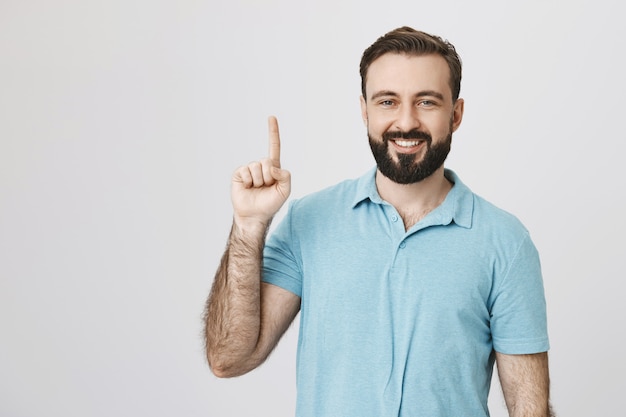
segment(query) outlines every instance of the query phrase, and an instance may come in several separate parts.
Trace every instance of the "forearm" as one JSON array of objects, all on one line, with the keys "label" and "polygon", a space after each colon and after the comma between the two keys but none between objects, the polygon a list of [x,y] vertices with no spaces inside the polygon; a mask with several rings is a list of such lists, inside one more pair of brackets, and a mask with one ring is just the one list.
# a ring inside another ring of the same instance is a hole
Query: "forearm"
[{"label": "forearm", "polygon": [[261,317],[260,308],[260,282],[262,253],[267,226],[244,229],[234,223],[229,238],[226,250],[219,265],[207,303],[205,315],[205,335],[207,359],[212,370],[217,376],[233,376],[246,372],[251,366],[248,362],[254,360],[254,352],[259,339]]},{"label": "forearm", "polygon": [[543,403],[544,404],[530,403],[524,403],[518,402],[511,406],[507,406],[509,413],[509,417],[554,417],[556,416],[549,402]]},{"label": "forearm", "polygon": [[549,398],[550,387],[547,352],[535,354],[525,355],[506,355],[500,354],[496,355],[500,380],[510,417],[554,417]]}]

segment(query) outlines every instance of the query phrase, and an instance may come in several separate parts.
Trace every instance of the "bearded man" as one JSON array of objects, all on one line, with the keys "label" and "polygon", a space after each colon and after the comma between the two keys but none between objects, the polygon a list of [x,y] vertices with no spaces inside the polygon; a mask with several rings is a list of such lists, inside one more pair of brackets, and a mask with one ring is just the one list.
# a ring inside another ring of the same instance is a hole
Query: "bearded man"
[{"label": "bearded man", "polygon": [[205,330],[208,362],[215,376],[230,377],[244,374],[262,364],[298,313],[300,317],[297,368],[297,417],[464,416],[489,417],[487,402],[495,362],[510,416],[550,417],[546,307],[539,256],[527,230],[518,219],[474,194],[453,171],[444,167],[454,132],[461,126],[465,103],[460,97],[461,61],[452,44],[435,36],[403,26],[382,36],[363,53],[360,68],[362,84],[361,111],[376,164],[368,173],[290,202],[286,216],[266,240],[269,224],[291,193],[290,173],[281,168],[278,123],[272,116],[269,121],[270,157],[236,169],[232,179],[233,226],[206,305]]}]

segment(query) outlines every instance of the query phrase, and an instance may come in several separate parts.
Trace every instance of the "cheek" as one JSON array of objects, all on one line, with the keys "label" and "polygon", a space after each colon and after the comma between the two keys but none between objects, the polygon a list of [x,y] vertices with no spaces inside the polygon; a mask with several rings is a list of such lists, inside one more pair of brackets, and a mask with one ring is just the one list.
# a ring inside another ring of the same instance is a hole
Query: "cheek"
[{"label": "cheek", "polygon": [[379,136],[383,133],[389,130],[393,127],[393,123],[389,120],[385,118],[377,117],[369,117],[366,122],[367,127],[369,132],[375,134]]},{"label": "cheek", "polygon": [[426,131],[434,137],[446,136],[449,132],[452,124],[452,120],[447,115],[432,115],[432,117],[422,117],[421,123],[420,130]]},{"label": "cheek", "polygon": [[367,125],[367,129],[368,135],[374,138],[381,139],[382,135],[388,130],[383,127],[377,124],[375,124],[370,121]]}]

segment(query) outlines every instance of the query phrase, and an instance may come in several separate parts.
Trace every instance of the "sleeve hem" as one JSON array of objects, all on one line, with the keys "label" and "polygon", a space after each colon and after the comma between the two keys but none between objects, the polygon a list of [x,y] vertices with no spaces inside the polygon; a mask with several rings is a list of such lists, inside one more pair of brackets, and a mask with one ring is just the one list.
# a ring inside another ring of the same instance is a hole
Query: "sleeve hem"
[{"label": "sleeve hem", "polygon": [[267,279],[263,278],[261,281],[270,284],[275,285],[284,289],[292,293],[301,298],[302,297],[301,292],[300,286],[298,284],[294,283],[289,280],[281,279]]},{"label": "sleeve hem", "polygon": [[494,339],[493,346],[496,351],[503,354],[532,354],[536,353],[547,352],[550,348],[549,340],[545,338],[525,341],[498,341]]}]

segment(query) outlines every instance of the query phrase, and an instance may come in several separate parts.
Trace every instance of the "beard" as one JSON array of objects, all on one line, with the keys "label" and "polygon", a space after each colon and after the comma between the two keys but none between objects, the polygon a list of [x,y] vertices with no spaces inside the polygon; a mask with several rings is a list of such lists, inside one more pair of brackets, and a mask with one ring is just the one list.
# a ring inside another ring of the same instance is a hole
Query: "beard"
[{"label": "beard", "polygon": [[[452,129],[449,132],[445,139],[433,145],[432,136],[426,132],[420,131],[415,129],[407,132],[396,131],[383,133],[382,137],[382,141],[376,140],[368,133],[369,143],[378,168],[382,174],[391,180],[399,184],[410,184],[420,182],[431,175],[442,166],[448,155],[451,149]],[[415,161],[415,154],[398,154],[398,161],[394,161],[389,152],[389,140],[402,138],[410,140],[415,139],[424,140],[426,143],[426,150],[424,156],[421,160]]]}]

